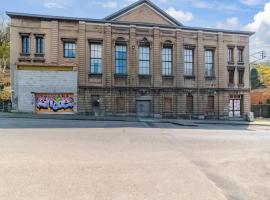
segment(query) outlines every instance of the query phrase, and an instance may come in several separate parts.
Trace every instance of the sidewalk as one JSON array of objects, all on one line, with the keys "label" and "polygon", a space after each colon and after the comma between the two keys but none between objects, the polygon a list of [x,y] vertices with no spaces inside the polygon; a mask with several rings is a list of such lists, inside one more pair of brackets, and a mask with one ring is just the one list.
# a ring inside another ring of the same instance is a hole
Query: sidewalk
[{"label": "sidewalk", "polygon": [[255,122],[249,122],[242,120],[235,120],[237,121],[229,120],[196,120],[174,119],[167,119],[147,118],[125,117],[121,117],[109,116],[99,117],[83,115],[73,115],[55,114],[57,115],[51,114],[46,114],[24,113],[4,113],[0,112],[0,118],[20,118],[41,119],[46,119],[67,120],[87,120],[108,121],[126,121],[133,122],[166,123],[171,123],[176,124],[182,126],[197,126],[201,124],[206,124],[227,125],[251,125],[270,126],[270,119],[258,119],[257,118]]}]

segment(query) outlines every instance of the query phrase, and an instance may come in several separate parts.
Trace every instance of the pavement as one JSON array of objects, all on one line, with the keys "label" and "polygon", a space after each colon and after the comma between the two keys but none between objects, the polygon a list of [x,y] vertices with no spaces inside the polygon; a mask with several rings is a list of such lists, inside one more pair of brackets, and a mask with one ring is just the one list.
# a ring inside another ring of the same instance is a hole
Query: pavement
[{"label": "pavement", "polygon": [[18,118],[0,118],[0,199],[17,200],[63,200],[142,200],[255,200],[270,200],[270,127],[266,126],[240,125],[236,126],[215,124],[198,124],[198,126],[184,126],[171,123],[124,121],[101,121]]},{"label": "pavement", "polygon": [[197,126],[200,124],[207,124],[234,125],[253,125],[266,126],[270,126],[270,119],[263,118],[259,118],[254,121],[255,122],[250,122],[242,120],[207,120],[182,119],[170,119],[148,118],[144,118],[130,117],[104,116],[97,117],[89,115],[69,114],[47,114],[25,113],[14,113],[16,112],[10,113],[0,112],[0,118],[22,118],[43,119],[47,119],[70,120],[84,120],[107,121],[119,121],[140,122],[144,122],[167,123],[174,123],[178,125],[187,126]]}]

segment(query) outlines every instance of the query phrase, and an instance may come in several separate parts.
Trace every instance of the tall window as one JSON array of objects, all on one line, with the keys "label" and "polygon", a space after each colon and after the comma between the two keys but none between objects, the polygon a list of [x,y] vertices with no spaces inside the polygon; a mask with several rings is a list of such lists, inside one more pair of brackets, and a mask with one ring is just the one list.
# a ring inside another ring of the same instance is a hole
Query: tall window
[{"label": "tall window", "polygon": [[121,44],[117,44],[115,48],[117,49],[115,49],[116,53],[115,51],[116,56],[115,60],[116,64],[115,62],[116,68],[116,74],[127,74],[127,49],[126,45]]},{"label": "tall window", "polygon": [[214,96],[208,96],[208,109],[209,111],[213,111],[214,109]]},{"label": "tall window", "polygon": [[23,35],[21,36],[22,40],[22,53],[25,54],[29,54],[30,52],[30,39],[29,35]]},{"label": "tall window", "polygon": [[184,51],[184,75],[187,76],[193,76],[193,70],[194,58],[193,54],[194,50],[190,48],[185,48]]},{"label": "tall window", "polygon": [[188,113],[192,113],[193,111],[193,96],[192,95],[188,95],[187,97],[186,95],[186,112]]},{"label": "tall window", "polygon": [[141,45],[139,48],[139,74],[142,75],[149,75],[150,73],[150,47],[147,45]]},{"label": "tall window", "polygon": [[162,75],[168,76],[172,75],[172,47],[170,46],[164,46],[162,50]]},{"label": "tall window", "polygon": [[207,77],[214,76],[214,51],[212,50],[205,50],[205,76]]},{"label": "tall window", "polygon": [[238,72],[238,80],[240,85],[244,84],[244,69],[240,69]]},{"label": "tall window", "polygon": [[243,57],[243,48],[238,48],[238,63],[243,63],[244,62]]},{"label": "tall window", "polygon": [[36,39],[36,54],[43,54],[44,52],[44,38],[41,36],[37,36]]},{"label": "tall window", "polygon": [[100,43],[90,43],[90,73],[93,74],[101,74],[102,72],[102,44]]},{"label": "tall window", "polygon": [[228,60],[228,63],[234,63],[233,53],[234,55],[233,51],[234,53],[234,48],[232,47],[228,47],[228,56],[227,54],[228,58],[227,56]]},{"label": "tall window", "polygon": [[71,42],[71,41],[69,42],[64,42],[64,57],[67,58],[75,58],[76,56],[76,47],[75,42]]},{"label": "tall window", "polygon": [[229,78],[229,84],[234,84],[234,71],[236,70],[232,69],[230,69],[228,70]]}]

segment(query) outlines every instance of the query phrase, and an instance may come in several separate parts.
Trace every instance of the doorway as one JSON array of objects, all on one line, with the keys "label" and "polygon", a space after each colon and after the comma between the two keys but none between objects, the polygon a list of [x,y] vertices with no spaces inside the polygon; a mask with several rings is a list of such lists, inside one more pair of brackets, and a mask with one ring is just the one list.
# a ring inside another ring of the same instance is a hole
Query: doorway
[{"label": "doorway", "polygon": [[137,116],[142,117],[149,117],[150,115],[150,101],[148,100],[137,100],[136,102],[136,106]]}]

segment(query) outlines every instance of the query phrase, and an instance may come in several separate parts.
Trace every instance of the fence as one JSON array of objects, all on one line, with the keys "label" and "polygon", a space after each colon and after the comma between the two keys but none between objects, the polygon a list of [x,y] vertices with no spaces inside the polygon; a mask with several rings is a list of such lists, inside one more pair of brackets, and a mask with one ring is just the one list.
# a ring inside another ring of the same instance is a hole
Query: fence
[{"label": "fence", "polygon": [[10,112],[11,110],[11,103],[9,102],[0,102],[0,112]]},{"label": "fence", "polygon": [[259,117],[270,118],[270,104],[260,104],[258,105],[252,105],[251,107],[251,111],[254,112],[254,117]]}]

